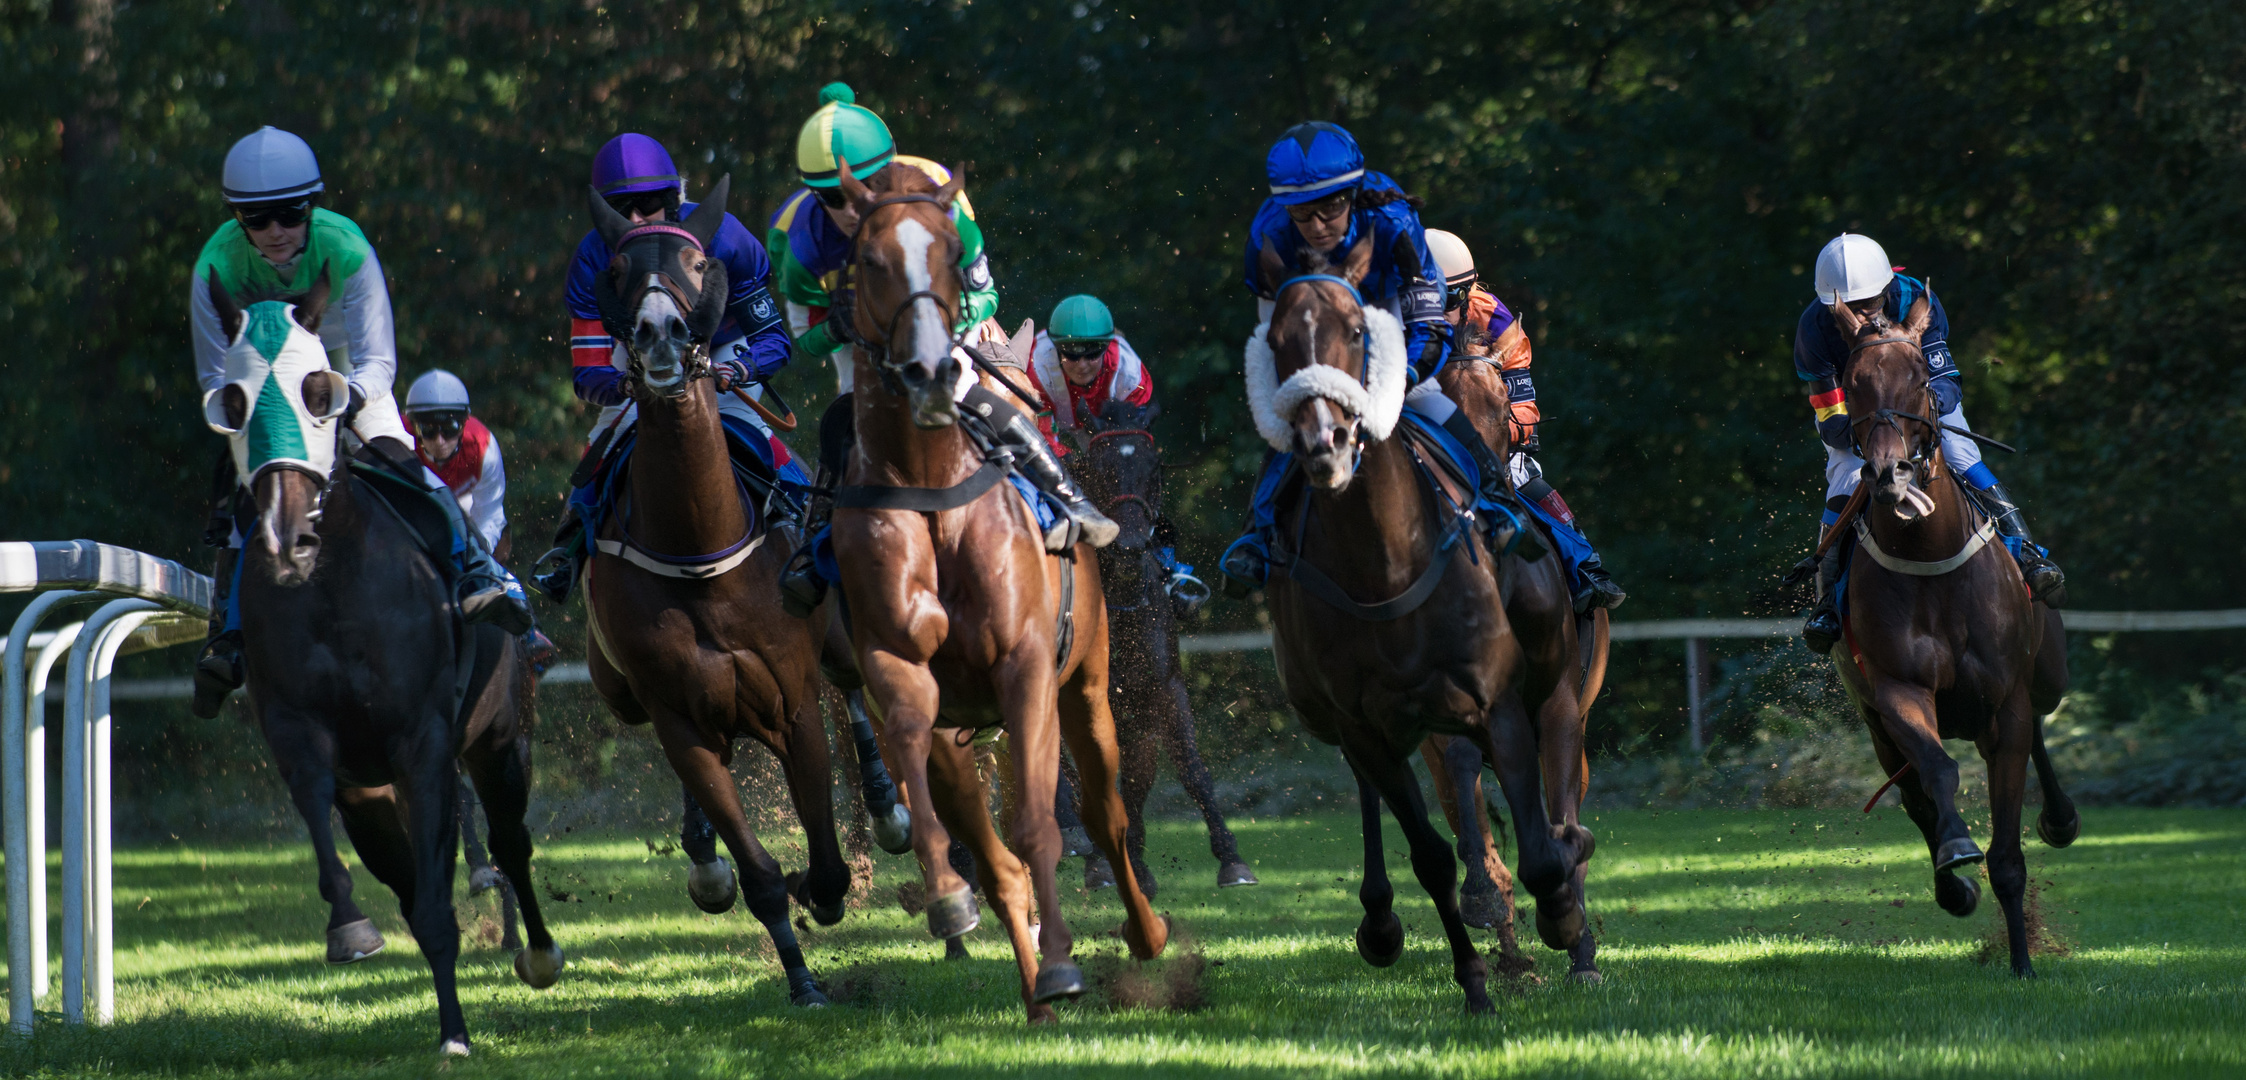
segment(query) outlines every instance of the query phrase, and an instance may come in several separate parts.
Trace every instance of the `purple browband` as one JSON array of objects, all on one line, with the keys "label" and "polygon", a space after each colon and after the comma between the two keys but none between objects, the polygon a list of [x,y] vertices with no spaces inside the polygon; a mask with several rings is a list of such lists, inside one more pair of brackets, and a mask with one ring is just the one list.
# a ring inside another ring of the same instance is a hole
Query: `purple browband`
[{"label": "purple browband", "polygon": [[684,238],[695,247],[696,251],[705,251],[701,242],[693,233],[682,227],[667,223],[650,223],[634,227],[618,239],[616,246],[619,250],[626,244],[640,237],[656,234],[671,234]]}]

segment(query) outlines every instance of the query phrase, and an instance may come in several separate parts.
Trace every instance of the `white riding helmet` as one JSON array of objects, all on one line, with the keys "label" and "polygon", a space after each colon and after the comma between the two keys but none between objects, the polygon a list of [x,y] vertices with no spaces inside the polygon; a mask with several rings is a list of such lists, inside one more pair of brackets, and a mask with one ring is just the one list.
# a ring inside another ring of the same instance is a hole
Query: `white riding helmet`
[{"label": "white riding helmet", "polygon": [[1879,244],[1864,235],[1843,233],[1828,243],[1817,256],[1814,274],[1814,286],[1819,299],[1826,304],[1857,301],[1880,294],[1895,277],[1888,255]]},{"label": "white riding helmet", "polygon": [[470,406],[468,390],[462,380],[443,369],[432,369],[415,380],[407,393],[404,412],[409,413],[453,411],[466,412]]},{"label": "white riding helmet", "polygon": [[1430,228],[1425,230],[1426,243],[1448,285],[1454,286],[1471,279],[1477,274],[1472,253],[1463,240],[1454,234],[1444,230]]},{"label": "white riding helmet", "polygon": [[236,142],[226,156],[222,177],[222,191],[226,202],[233,204],[261,203],[301,197],[324,190],[324,184],[314,153],[306,142],[295,135],[267,125]]}]

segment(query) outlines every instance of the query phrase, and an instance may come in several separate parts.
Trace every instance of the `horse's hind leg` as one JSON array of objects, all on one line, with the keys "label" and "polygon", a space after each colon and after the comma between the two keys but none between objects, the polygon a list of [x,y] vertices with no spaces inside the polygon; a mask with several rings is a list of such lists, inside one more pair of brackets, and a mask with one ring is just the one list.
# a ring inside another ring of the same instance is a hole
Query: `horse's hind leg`
[{"label": "horse's hind leg", "polygon": [[1875,747],[1891,775],[1907,762],[1914,767],[1915,777],[1906,777],[1897,784],[1904,807],[1927,841],[1933,863],[1937,903],[1953,915],[1963,918],[1976,909],[1981,893],[1974,874],[1960,878],[1955,872],[1985,858],[1954,806],[1959,777],[1956,764],[1941,746],[1931,693],[1923,689],[1888,682],[1877,694],[1878,707],[1866,716],[1875,729]]},{"label": "horse's hind leg", "polygon": [[1120,763],[1113,717],[1109,710],[1104,673],[1091,671],[1095,660],[1104,662],[1107,652],[1104,642],[1094,642],[1092,651],[1060,693],[1058,703],[1060,729],[1080,771],[1083,815],[1088,833],[1115,870],[1119,898],[1126,908],[1126,921],[1121,933],[1135,958],[1143,960],[1159,955],[1168,944],[1167,922],[1157,919],[1126,856],[1127,814],[1116,781]]},{"label": "horse's hind leg", "polygon": [[1398,821],[1408,841],[1415,875],[1434,903],[1453,955],[1455,979],[1465,992],[1468,1012],[1479,1014],[1495,1011],[1487,992],[1487,966],[1470,937],[1457,905],[1457,867],[1452,851],[1428,821],[1421,789],[1405,758],[1388,756],[1376,745],[1349,755],[1365,783],[1377,789]]},{"label": "horse's hind leg", "polygon": [[456,793],[459,781],[452,740],[450,711],[433,711],[418,725],[422,735],[406,744],[390,763],[401,779],[412,870],[408,922],[431,971],[439,1014],[441,1049],[448,1054],[467,1054],[469,1041],[456,986],[456,966],[460,948],[458,924],[452,902],[458,836]]},{"label": "horse's hind leg", "polygon": [[471,748],[464,756],[485,810],[494,858],[513,896],[517,898],[529,938],[527,950],[518,942],[502,946],[517,951],[513,961],[516,974],[527,985],[541,990],[557,982],[565,962],[562,951],[554,942],[545,924],[531,873],[532,840],[525,823],[531,776],[529,739],[519,737],[491,750]]},{"label": "horse's hind leg", "polygon": [[1386,872],[1379,791],[1354,762],[1345,758],[1358,783],[1363,849],[1363,868],[1358,898],[1365,913],[1355,933],[1356,946],[1361,958],[1374,967],[1386,967],[1395,963],[1402,953],[1404,941],[1403,926],[1393,910],[1394,890]]},{"label": "horse's hind leg", "polygon": [[2081,821],[2074,805],[2062,789],[2045,744],[2043,718],[2056,709],[2069,684],[2064,631],[2056,612],[2045,611],[2046,626],[2035,657],[2031,684],[2030,709],[2034,720],[2031,753],[2043,799],[2036,827],[2038,837],[2053,848],[2066,848],[2080,835]]},{"label": "horse's hind leg", "polygon": [[1483,763],[1480,749],[1467,740],[1443,736],[1431,736],[1421,744],[1421,752],[1428,765],[1436,790],[1436,797],[1457,840],[1457,857],[1466,865],[1465,882],[1460,891],[1461,917],[1472,927],[1487,929],[1499,926],[1510,918],[1500,897],[1498,884],[1492,874],[1489,847],[1477,811],[1479,774]]},{"label": "horse's hind leg", "polygon": [[2012,699],[2001,706],[1991,723],[1991,733],[1981,741],[1980,750],[1987,765],[1992,838],[1988,859],[1989,878],[2005,918],[2013,975],[2034,978],[2024,904],[2026,869],[2021,837],[2021,816],[2025,792],[2029,735],[2038,725],[2023,691],[2015,691]]},{"label": "horse's hind leg", "polygon": [[1513,822],[1520,851],[1515,877],[1537,899],[1536,924],[1541,940],[1551,949],[1571,952],[1578,946],[1587,918],[1573,884],[1576,868],[1590,857],[1589,834],[1579,829],[1556,836],[1544,800],[1536,731],[1521,710],[1501,703],[1491,714],[1489,726],[1482,734],[1484,756],[1494,764]]},{"label": "horse's hind leg", "polygon": [[1159,885],[1144,857],[1145,836],[1144,805],[1157,778],[1159,733],[1156,729],[1160,721],[1151,716],[1144,693],[1134,693],[1127,696],[1126,704],[1133,722],[1129,725],[1116,724],[1121,773],[1119,785],[1127,818],[1126,845],[1132,868],[1141,890],[1150,900],[1158,894]]},{"label": "horse's hind leg", "polygon": [[1219,864],[1217,882],[1219,888],[1260,884],[1251,869],[1240,857],[1235,836],[1229,828],[1218,805],[1211,775],[1198,750],[1196,729],[1184,680],[1174,667],[1156,696],[1156,711],[1161,717],[1161,728],[1178,780],[1199,809],[1208,832],[1212,855]]}]

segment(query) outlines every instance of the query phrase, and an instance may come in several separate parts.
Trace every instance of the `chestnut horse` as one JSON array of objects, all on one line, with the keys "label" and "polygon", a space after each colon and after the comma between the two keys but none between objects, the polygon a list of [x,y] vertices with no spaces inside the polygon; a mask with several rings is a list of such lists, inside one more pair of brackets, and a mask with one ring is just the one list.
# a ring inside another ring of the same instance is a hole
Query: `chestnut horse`
[{"label": "chestnut horse", "polygon": [[[651,725],[688,796],[706,813],[740,868],[749,909],[771,935],[796,1006],[828,1004],[804,959],[788,915],[791,884],[751,829],[730,769],[736,741],[746,736],[768,747],[782,766],[809,851],[809,869],[792,889],[822,926],[839,922],[851,877],[837,842],[830,788],[834,777],[820,707],[817,629],[783,612],[773,584],[793,544],[773,537],[732,469],[705,348],[723,316],[727,292],[723,263],[705,255],[725,213],[729,176],[678,226],[635,227],[594,192],[589,203],[596,227],[617,256],[593,286],[604,319],[629,356],[628,384],[638,413],[624,501],[598,537],[603,556],[587,560],[588,666],[594,687],[622,723]],[[697,882],[696,899],[706,910],[730,907],[730,889],[710,902]]]},{"label": "chestnut horse", "polygon": [[315,333],[327,295],[326,276],[314,268],[315,287],[294,306],[266,299],[239,307],[212,276],[209,292],[229,340],[227,384],[206,399],[206,419],[229,437],[255,525],[245,527],[238,597],[251,709],[311,838],[321,897],[332,906],[326,937],[329,963],[351,963],[383,950],[384,938],[353,900],[353,877],[338,855],[331,821],[338,816],[366,868],[393,892],[433,977],[443,1053],[466,1055],[470,1043],[456,988],[459,930],[452,901],[460,763],[486,806],[492,855],[508,880],[517,884],[530,946],[514,956],[516,975],[535,989],[554,985],[565,963],[544,922],[530,872],[531,838],[524,821],[529,795],[533,681],[518,640],[498,627],[463,624],[440,566],[418,547],[415,532],[336,451],[346,389]]},{"label": "chestnut horse", "polygon": [[1473,490],[1439,476],[1397,430],[1408,371],[1400,322],[1383,308],[1364,304],[1355,288],[1371,262],[1370,238],[1349,252],[1339,273],[1292,276],[1275,252],[1266,249],[1260,269],[1275,303],[1270,320],[1249,340],[1247,363],[1250,404],[1265,440],[1296,455],[1301,477],[1278,494],[1273,569],[1266,587],[1281,682],[1307,731],[1341,749],[1359,783],[1366,857],[1357,950],[1370,964],[1387,967],[1402,955],[1403,933],[1385,871],[1379,813],[1384,798],[1410,843],[1414,873],[1435,903],[1470,1012],[1491,1012],[1486,966],[1459,912],[1453,852],[1431,826],[1408,758],[1430,733],[1462,737],[1497,770],[1520,837],[1520,879],[1538,899],[1538,929],[1549,947],[1572,951],[1585,935],[1585,913],[1574,885],[1594,843],[1581,825],[1551,820],[1541,792],[1539,732],[1521,711],[1503,708],[1504,697],[1520,685],[1541,707],[1553,688],[1528,685],[1524,652],[1499,595],[1504,576],[1455,504]]},{"label": "chestnut horse", "polygon": [[[2024,908],[2026,870],[2020,829],[2028,763],[2032,758],[2044,793],[2037,834],[2053,847],[2065,847],[2079,835],[2080,818],[2059,784],[2044,745],[2041,719],[2056,707],[2068,684],[2064,634],[2058,612],[2031,600],[2014,557],[1992,539],[1995,527],[1945,465],[1920,339],[1930,319],[1923,296],[1897,325],[1881,315],[1861,319],[1845,303],[1832,306],[1837,325],[1853,345],[1844,384],[1852,434],[1865,463],[1862,482],[1875,485],[1854,522],[1857,542],[1847,574],[1845,634],[1833,657],[1911,819],[1922,830],[1932,857],[1937,901],[1961,918],[1974,911],[1981,892],[1970,870],[1984,859],[2004,914],[2014,975],[2033,977]],[[1973,740],[1987,767],[1993,845],[1984,857],[1955,806],[1959,768],[1941,746],[1944,738]]]},{"label": "chestnut horse", "polygon": [[[931,934],[948,940],[979,922],[973,893],[949,863],[950,829],[972,849],[983,891],[1005,924],[1020,970],[1022,997],[1032,1024],[1055,1020],[1049,1002],[1084,990],[1054,877],[1060,842],[1054,816],[1060,730],[1086,780],[1088,830],[1119,870],[1119,892],[1129,918],[1122,934],[1136,958],[1159,955],[1168,937],[1124,861],[1126,818],[1115,784],[1119,755],[1107,699],[1108,638],[1097,568],[1086,545],[1049,557],[1032,513],[963,429],[1008,406],[963,368],[954,331],[963,291],[952,208],[964,182],[958,174],[940,188],[914,167],[891,164],[861,184],[843,163],[839,185],[861,223],[854,237],[855,437],[831,522],[844,606],[859,669],[883,724],[884,751],[910,801],[913,841],[924,876]],[[1008,743],[1012,851],[1000,840],[973,757],[973,738],[1002,728]],[[1031,937],[1033,886],[1040,936]]]}]

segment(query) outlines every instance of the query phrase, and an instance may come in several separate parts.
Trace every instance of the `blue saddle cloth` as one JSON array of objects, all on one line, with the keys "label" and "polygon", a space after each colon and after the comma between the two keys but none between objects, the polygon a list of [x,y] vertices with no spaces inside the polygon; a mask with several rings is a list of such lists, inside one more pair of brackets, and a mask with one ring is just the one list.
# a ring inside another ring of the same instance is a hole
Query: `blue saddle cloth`
[{"label": "blue saddle cloth", "polygon": [[[768,486],[777,489],[779,499],[776,508],[784,517],[799,517],[807,501],[811,482],[793,455],[785,465],[775,465],[770,436],[747,421],[722,414],[720,418],[735,475],[752,495],[752,518],[762,510],[761,494]],[[572,490],[570,500],[584,526],[585,550],[591,550],[590,538],[597,537],[623,492],[628,463],[636,447],[636,427],[621,436],[609,452],[590,483]],[[752,528],[764,528],[770,523],[756,523]]]},{"label": "blue saddle cloth", "polygon": [[[1007,476],[1017,494],[1031,507],[1041,533],[1058,523],[1064,511],[1057,499],[1044,493],[1018,474],[1009,472]],[[814,569],[829,585],[840,582],[839,565],[835,556],[832,543],[832,524],[821,528],[809,541]]]}]

